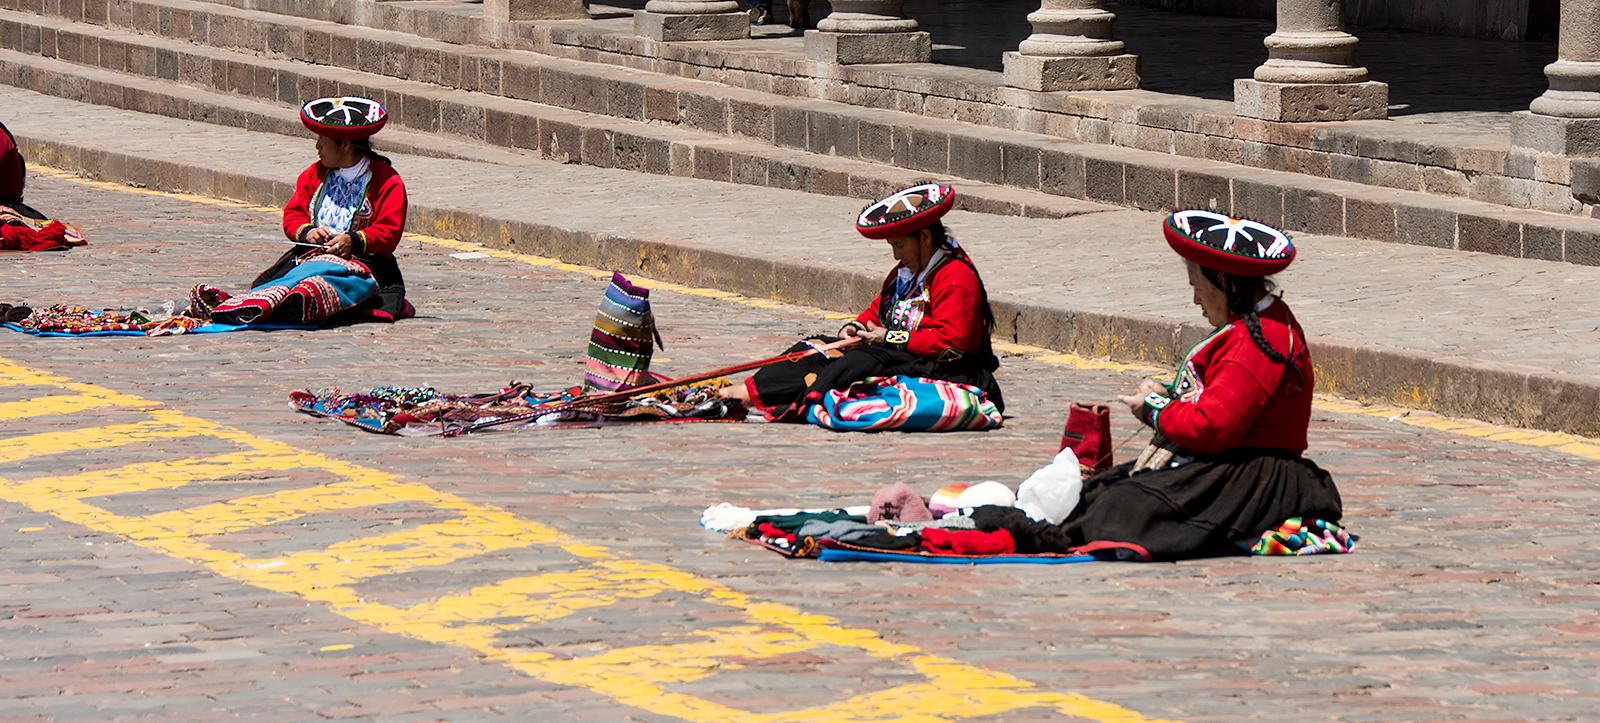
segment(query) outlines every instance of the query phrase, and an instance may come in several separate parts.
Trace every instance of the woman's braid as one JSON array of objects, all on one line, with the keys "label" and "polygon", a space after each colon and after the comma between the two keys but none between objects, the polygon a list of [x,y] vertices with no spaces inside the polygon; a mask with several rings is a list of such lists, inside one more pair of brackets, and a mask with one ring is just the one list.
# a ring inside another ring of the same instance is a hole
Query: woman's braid
[{"label": "woman's braid", "polygon": [[1265,278],[1239,276],[1201,267],[1202,276],[1225,293],[1229,310],[1241,317],[1248,332],[1255,345],[1270,359],[1283,365],[1294,372],[1297,378],[1293,392],[1299,392],[1304,385],[1304,373],[1292,359],[1273,348],[1264,336],[1258,313],[1255,308],[1257,292],[1262,289],[1272,291],[1272,283]]}]

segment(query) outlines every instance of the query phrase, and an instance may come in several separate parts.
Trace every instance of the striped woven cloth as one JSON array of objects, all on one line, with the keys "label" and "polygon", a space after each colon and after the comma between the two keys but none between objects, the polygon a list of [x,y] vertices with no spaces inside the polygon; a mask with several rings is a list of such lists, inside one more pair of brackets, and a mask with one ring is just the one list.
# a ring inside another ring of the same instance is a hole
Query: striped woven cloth
[{"label": "striped woven cloth", "polygon": [[806,407],[807,421],[826,428],[843,431],[885,431],[920,432],[971,431],[999,428],[1002,424],[1002,414],[979,388],[942,380],[899,376],[866,379],[845,389],[827,392],[821,403]]},{"label": "striped woven cloth", "polygon": [[586,389],[606,393],[624,390],[655,383],[656,378],[649,373],[653,341],[658,339],[649,301],[649,290],[632,284],[619,273],[615,273],[607,289],[595,320],[587,353],[584,385]]},{"label": "striped woven cloth", "polygon": [[1255,555],[1280,555],[1293,556],[1348,553],[1353,551],[1357,539],[1337,523],[1316,519],[1307,520],[1297,517],[1289,519],[1277,527],[1265,532],[1257,538],[1236,542],[1239,546]]}]

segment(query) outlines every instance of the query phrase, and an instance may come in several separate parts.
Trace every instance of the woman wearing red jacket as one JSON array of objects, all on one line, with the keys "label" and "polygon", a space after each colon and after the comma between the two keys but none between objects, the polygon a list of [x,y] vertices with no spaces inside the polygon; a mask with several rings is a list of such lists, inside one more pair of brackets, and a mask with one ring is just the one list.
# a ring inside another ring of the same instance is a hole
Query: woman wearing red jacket
[{"label": "woman wearing red jacket", "polygon": [[1028,521],[1013,510],[990,511],[976,519],[980,530],[1007,528],[1017,540],[1019,550],[1064,552],[1114,548],[1142,559],[1174,559],[1240,552],[1235,543],[1258,536],[1292,518],[1337,522],[1342,514],[1342,500],[1329,474],[1304,457],[1315,379],[1304,332],[1267,277],[1287,267],[1295,255],[1295,248],[1285,234],[1263,224],[1204,211],[1180,211],[1169,216],[1163,227],[1168,244],[1184,258],[1195,302],[1216,329],[1188,352],[1169,385],[1144,379],[1136,395],[1118,396],[1142,422],[1156,429],[1152,442],[1136,461],[1113,467],[1085,480],[1080,503],[1058,527]]},{"label": "woman wearing red jacket", "polygon": [[885,280],[880,293],[863,312],[841,329],[838,337],[817,337],[791,347],[790,351],[803,350],[815,343],[856,337],[864,341],[835,358],[818,355],[763,368],[740,385],[725,390],[724,394],[770,413],[776,421],[804,421],[804,406],[820,402],[825,391],[845,388],[868,377],[901,375],[945,380],[978,387],[1003,411],[1001,391],[992,373],[999,366],[989,338],[995,321],[982,280],[965,250],[947,232],[940,219],[954,205],[954,192],[948,185],[929,183],[909,187],[867,207],[857,218],[857,230],[868,238],[886,240],[898,264]]},{"label": "woman wearing red jacket", "polygon": [[373,151],[369,140],[386,122],[388,116],[380,104],[361,97],[316,99],[302,107],[301,118],[304,125],[318,135],[315,147],[319,158],[299,176],[294,194],[283,211],[283,230],[289,240],[298,244],[252,282],[252,289],[289,274],[304,257],[327,253],[365,265],[377,287],[377,295],[349,311],[367,318],[389,321],[415,316],[414,308],[406,301],[404,280],[394,256],[405,228],[408,205],[405,185],[387,158]]}]

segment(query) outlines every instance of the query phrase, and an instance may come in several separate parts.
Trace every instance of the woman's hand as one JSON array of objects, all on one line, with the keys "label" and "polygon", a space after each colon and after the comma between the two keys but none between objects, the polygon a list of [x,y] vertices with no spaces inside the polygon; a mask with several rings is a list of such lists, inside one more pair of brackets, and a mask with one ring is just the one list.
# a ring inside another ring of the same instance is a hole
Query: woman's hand
[{"label": "woman's hand", "polygon": [[1133,396],[1125,395],[1118,395],[1116,400],[1129,406],[1130,411],[1137,415],[1137,410],[1144,403],[1144,399],[1150,394],[1156,392],[1165,392],[1165,387],[1156,381],[1147,378],[1140,381],[1137,394]]},{"label": "woman's hand", "polygon": [[327,248],[326,252],[347,259],[352,256],[353,248],[353,238],[347,233],[343,233],[332,237],[327,244]]},{"label": "woman's hand", "polygon": [[313,227],[305,232],[304,242],[319,245],[326,245],[331,238],[336,234],[330,227]]},{"label": "woman's hand", "polygon": [[882,344],[888,331],[887,327],[882,326],[873,321],[869,320],[865,329],[857,329],[853,335],[862,339],[862,341],[868,344]]}]

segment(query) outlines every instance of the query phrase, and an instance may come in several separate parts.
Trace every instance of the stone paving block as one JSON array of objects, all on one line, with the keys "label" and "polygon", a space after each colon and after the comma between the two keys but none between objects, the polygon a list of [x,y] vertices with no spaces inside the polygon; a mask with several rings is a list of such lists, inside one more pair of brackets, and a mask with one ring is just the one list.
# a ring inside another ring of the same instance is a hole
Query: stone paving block
[{"label": "stone paving block", "polygon": [[1457,248],[1457,214],[1446,209],[1435,209],[1412,207],[1396,207],[1396,239],[1401,243],[1450,249]]},{"label": "stone paving block", "polygon": [[1522,225],[1510,220],[1461,213],[1459,218],[1459,249],[1465,251],[1477,251],[1507,256],[1522,257]]},{"label": "stone paving block", "polygon": [[1084,161],[1084,197],[1090,200],[1106,202],[1120,205],[1127,201],[1125,186],[1126,165],[1119,161],[1088,157]]},{"label": "stone paving block", "polygon": [[1382,241],[1393,241],[1396,236],[1397,217],[1394,204],[1374,199],[1347,198],[1344,205],[1345,218],[1344,223],[1346,233]]}]

